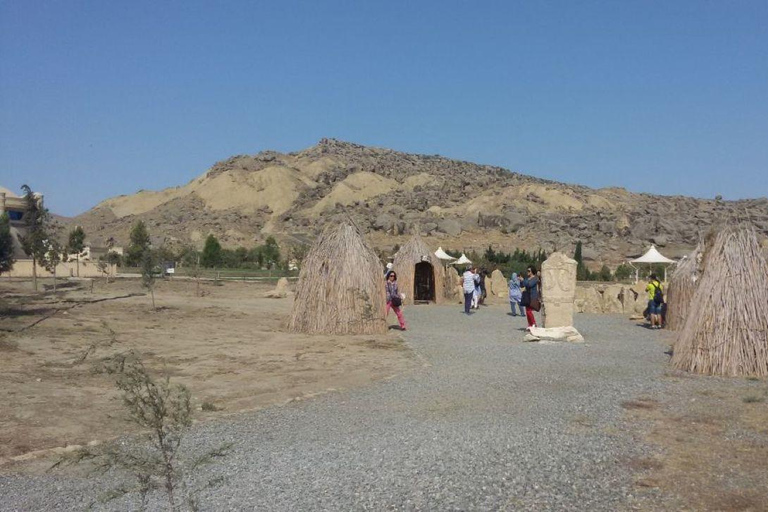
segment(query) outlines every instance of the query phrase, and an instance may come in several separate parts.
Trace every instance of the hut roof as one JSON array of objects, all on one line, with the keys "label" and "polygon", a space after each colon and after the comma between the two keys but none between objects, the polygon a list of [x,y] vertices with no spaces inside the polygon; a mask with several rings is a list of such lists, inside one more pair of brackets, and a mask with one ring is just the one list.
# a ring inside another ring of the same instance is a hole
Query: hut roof
[{"label": "hut roof", "polygon": [[718,233],[712,244],[707,246],[703,264],[704,269],[693,297],[685,324],[675,345],[672,363],[676,368],[704,374],[732,376],[768,376],[768,264],[762,254],[754,228],[728,227]]},{"label": "hut roof", "polygon": [[383,333],[387,331],[385,319],[385,285],[380,261],[374,252],[366,243],[358,227],[347,220],[337,225],[329,227],[316,241],[309,251],[302,266],[288,329],[294,332],[338,334],[366,334]]},{"label": "hut roof", "polygon": [[393,263],[397,267],[398,261],[403,262],[407,261],[413,264],[423,261],[427,261],[435,265],[441,265],[441,261],[431,250],[423,240],[420,235],[416,234],[404,245],[399,250],[394,257]]},{"label": "hut roof", "polygon": [[703,248],[701,242],[693,251],[680,260],[671,276],[667,291],[667,301],[668,308],[666,319],[666,326],[673,330],[683,329],[700,276],[700,268],[703,255]]}]

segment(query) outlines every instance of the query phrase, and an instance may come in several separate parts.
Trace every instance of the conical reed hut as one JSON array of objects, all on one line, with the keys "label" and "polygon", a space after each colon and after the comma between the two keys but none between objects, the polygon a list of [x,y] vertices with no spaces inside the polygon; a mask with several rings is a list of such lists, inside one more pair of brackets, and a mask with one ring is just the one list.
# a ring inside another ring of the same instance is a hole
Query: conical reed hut
[{"label": "conical reed hut", "polygon": [[718,233],[714,238],[712,245],[707,244],[704,255],[703,272],[692,300],[684,326],[675,345],[672,363],[678,369],[704,374],[728,376],[768,376],[768,263],[761,253],[756,234],[753,228],[728,227]]},{"label": "conical reed hut", "polygon": [[385,287],[382,267],[378,257],[366,243],[359,229],[346,220],[339,225],[328,228],[316,241],[309,251],[302,265],[289,324],[289,331],[314,334],[369,334],[384,333],[388,330],[385,318]]},{"label": "conical reed hut", "polygon": [[666,328],[673,330],[679,330],[684,327],[689,308],[699,280],[701,276],[703,251],[701,242],[696,248],[678,263],[671,277],[667,290],[666,303],[667,301]]},{"label": "conical reed hut", "polygon": [[414,304],[414,302],[428,301],[440,304],[445,301],[445,271],[440,260],[424,242],[421,237],[417,234],[398,251],[393,260],[393,270],[397,273],[399,290],[406,295],[403,304]]}]

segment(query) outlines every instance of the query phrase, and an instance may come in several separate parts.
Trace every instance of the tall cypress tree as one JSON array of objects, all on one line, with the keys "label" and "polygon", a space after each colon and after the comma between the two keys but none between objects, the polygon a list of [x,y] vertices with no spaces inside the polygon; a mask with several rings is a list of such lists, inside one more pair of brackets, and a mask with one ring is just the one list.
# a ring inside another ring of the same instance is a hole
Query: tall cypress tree
[{"label": "tall cypress tree", "polygon": [[220,244],[214,235],[210,234],[206,239],[201,258],[201,264],[205,267],[210,268],[215,267],[221,264],[222,256],[222,249]]},{"label": "tall cypress tree", "polygon": [[578,241],[575,248],[574,259],[577,263],[577,280],[584,281],[590,279],[590,275],[589,271],[583,261],[582,250],[582,242]]}]

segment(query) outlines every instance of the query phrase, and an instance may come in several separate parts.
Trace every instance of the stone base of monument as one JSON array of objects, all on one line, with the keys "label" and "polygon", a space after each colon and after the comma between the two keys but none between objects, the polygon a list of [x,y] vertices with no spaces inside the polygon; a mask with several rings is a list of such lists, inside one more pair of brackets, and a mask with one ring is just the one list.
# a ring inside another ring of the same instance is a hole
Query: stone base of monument
[{"label": "stone base of monument", "polygon": [[568,327],[540,328],[535,327],[525,336],[524,341],[528,342],[551,341],[574,342],[582,342],[585,340],[574,327],[570,326]]}]

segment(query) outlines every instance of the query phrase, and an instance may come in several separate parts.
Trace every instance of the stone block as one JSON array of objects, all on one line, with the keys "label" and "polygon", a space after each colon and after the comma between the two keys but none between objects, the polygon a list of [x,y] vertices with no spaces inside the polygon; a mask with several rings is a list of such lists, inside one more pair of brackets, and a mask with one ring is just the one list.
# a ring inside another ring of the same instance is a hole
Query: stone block
[{"label": "stone block", "polygon": [[553,252],[547,260],[543,262],[541,270],[542,276],[543,323],[545,328],[562,327],[572,326],[576,288],[576,261],[559,252]]}]

